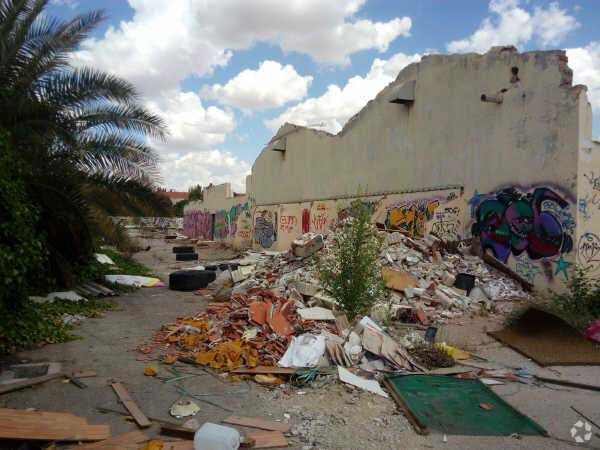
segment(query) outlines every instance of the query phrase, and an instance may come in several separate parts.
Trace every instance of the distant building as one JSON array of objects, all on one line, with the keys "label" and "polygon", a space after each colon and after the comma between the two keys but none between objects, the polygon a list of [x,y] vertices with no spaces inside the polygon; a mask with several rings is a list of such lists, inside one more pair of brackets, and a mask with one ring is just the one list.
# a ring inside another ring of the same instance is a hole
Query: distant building
[{"label": "distant building", "polygon": [[180,192],[171,190],[169,191],[165,191],[164,193],[171,201],[173,205],[177,204],[181,201],[188,199],[189,193],[187,192]]}]

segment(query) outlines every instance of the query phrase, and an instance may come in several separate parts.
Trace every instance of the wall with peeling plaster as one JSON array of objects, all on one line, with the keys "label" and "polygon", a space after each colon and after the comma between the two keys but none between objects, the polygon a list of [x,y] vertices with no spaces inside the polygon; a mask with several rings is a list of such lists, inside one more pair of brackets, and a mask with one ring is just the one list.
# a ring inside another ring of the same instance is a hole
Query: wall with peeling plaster
[{"label": "wall with peeling plaster", "polygon": [[[484,55],[430,55],[402,70],[396,79],[354,116],[337,135],[286,123],[258,156],[246,181],[250,213],[245,215],[245,228],[251,222],[251,238],[242,243],[273,250],[287,250],[292,240],[304,231],[327,232],[343,214],[352,199],[358,197],[372,207],[373,221],[388,228],[397,228],[416,236],[433,233],[447,240],[475,238],[481,246],[538,287],[562,289],[571,276],[576,263],[593,264],[600,272],[600,192],[593,188],[600,185],[600,145],[591,142],[591,111],[584,86],[572,86],[572,76],[564,51],[551,51],[519,53],[511,48],[494,48]],[[190,211],[202,208],[214,213],[232,206],[230,188],[216,186],[213,197],[187,207]],[[390,103],[400,85],[415,80],[414,102],[406,104]],[[501,93],[502,103],[482,102],[481,95],[494,96]]]}]

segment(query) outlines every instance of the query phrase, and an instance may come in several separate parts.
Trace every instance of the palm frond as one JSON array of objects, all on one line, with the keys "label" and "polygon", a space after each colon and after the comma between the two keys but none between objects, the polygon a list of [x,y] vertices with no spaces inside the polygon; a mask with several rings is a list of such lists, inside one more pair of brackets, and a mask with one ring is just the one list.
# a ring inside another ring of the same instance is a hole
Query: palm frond
[{"label": "palm frond", "polygon": [[59,108],[64,108],[68,110],[82,108],[89,103],[107,101],[105,102],[132,103],[138,100],[138,94],[132,84],[116,76],[91,68],[84,67],[71,70],[60,71],[50,78],[40,81],[38,93],[39,97]]},{"label": "palm frond", "polygon": [[169,199],[155,188],[152,184],[118,175],[97,174],[88,175],[83,192],[96,207],[101,209],[110,215],[157,216],[173,216],[173,210]]},{"label": "palm frond", "polygon": [[152,137],[160,140],[164,139],[165,134],[164,130],[165,124],[164,120],[160,117],[151,113],[144,108],[140,106],[132,104],[103,104],[94,104],[85,106],[76,111],[68,111],[69,119],[76,123],[80,132],[86,132],[92,130],[96,133],[113,133],[119,130],[135,133]]}]

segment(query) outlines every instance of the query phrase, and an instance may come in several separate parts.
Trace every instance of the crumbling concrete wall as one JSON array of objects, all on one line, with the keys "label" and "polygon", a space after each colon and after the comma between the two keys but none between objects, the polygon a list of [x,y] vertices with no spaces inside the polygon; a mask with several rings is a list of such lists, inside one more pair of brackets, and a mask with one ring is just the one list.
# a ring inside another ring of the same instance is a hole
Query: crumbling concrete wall
[{"label": "crumbling concrete wall", "polygon": [[581,102],[580,109],[580,115],[582,124],[580,138],[579,171],[577,190],[578,190],[577,209],[577,239],[576,244],[577,258],[576,262],[594,276],[600,276],[600,143],[590,139],[592,131],[592,115],[590,103]]},{"label": "crumbling concrete wall", "polygon": [[[584,142],[591,142],[591,119],[584,87],[571,85],[572,76],[564,51],[518,53],[513,47],[493,49],[484,55],[430,55],[402,70],[395,81],[385,88],[335,135],[290,124],[284,125],[257,158],[247,179],[247,192],[252,205],[252,244],[260,248],[285,251],[293,239],[304,231],[326,232],[340,217],[352,198],[359,197],[372,205],[374,221],[387,227],[402,229],[412,235],[434,233],[448,240],[477,237],[483,248],[535,285],[560,289],[570,277],[578,258],[578,248],[583,236],[600,235],[599,219],[592,215],[585,226],[580,204],[587,197],[593,203],[596,199],[586,186],[583,167],[594,176],[600,175],[597,149],[584,156]],[[399,89],[404,97],[398,100]]]},{"label": "crumbling concrete wall", "polygon": [[[203,191],[203,201],[190,202],[184,209],[184,233],[190,237],[208,240],[226,240],[235,241],[236,245],[245,246],[251,243],[250,235],[247,231],[246,220],[251,215],[250,208],[246,195],[234,194],[229,183],[218,185],[211,185]],[[242,223],[238,231],[238,222]]]}]

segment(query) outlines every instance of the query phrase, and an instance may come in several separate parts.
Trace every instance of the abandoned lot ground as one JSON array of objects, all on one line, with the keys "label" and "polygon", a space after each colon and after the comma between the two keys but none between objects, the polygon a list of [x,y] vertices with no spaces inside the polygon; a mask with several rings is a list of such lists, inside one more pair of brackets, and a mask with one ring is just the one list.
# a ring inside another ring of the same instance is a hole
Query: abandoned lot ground
[{"label": "abandoned lot ground", "polygon": [[[573,406],[588,414],[596,423],[600,422],[600,393],[554,386],[539,387],[515,383],[492,387],[501,397],[544,427],[554,438],[447,436],[447,443],[441,434],[417,435],[392,401],[369,393],[350,390],[333,379],[322,387],[299,389],[266,388],[251,382],[228,382],[187,365],[184,370],[194,370],[202,375],[188,378],[180,382],[189,393],[210,395],[204,398],[232,411],[236,415],[255,416],[290,422],[294,436],[289,437],[290,448],[381,449],[469,448],[528,449],[532,448],[561,449],[574,445],[569,430],[579,418],[569,407]],[[171,291],[165,287],[140,289],[117,297],[118,309],[107,313],[101,318],[85,320],[74,332],[82,338],[63,344],[48,345],[40,349],[20,353],[1,363],[55,361],[61,362],[65,370],[94,370],[99,376],[83,380],[89,387],[84,389],[56,380],[27,389],[0,396],[0,407],[70,412],[87,418],[92,423],[110,423],[112,435],[136,429],[136,425],[113,413],[100,413],[96,408],[101,407],[124,411],[109,384],[112,380],[122,381],[147,416],[174,422],[184,422],[170,416],[168,411],[173,402],[181,398],[174,385],[142,374],[148,362],[138,360],[137,346],[148,341],[161,326],[180,316],[191,315],[204,309],[207,302],[193,293]],[[529,360],[487,336],[486,331],[501,328],[503,318],[463,318],[442,327],[440,333],[450,342],[473,351],[489,360],[515,367],[528,367],[535,373],[553,377],[563,377],[583,383],[600,385],[600,370],[596,367],[554,367],[542,369]],[[150,267],[165,281],[169,272],[187,265],[174,262],[171,246],[159,240],[151,240],[151,250],[136,254],[135,258]],[[205,421],[217,422],[233,413],[197,400],[202,410],[194,417],[201,423]],[[600,448],[600,439],[595,435],[586,447]],[[159,369],[159,376],[172,377],[165,367],[153,362]],[[223,255],[200,254],[201,258],[231,257],[222,251]],[[159,426],[155,424],[148,430],[149,435],[159,434]]]}]

